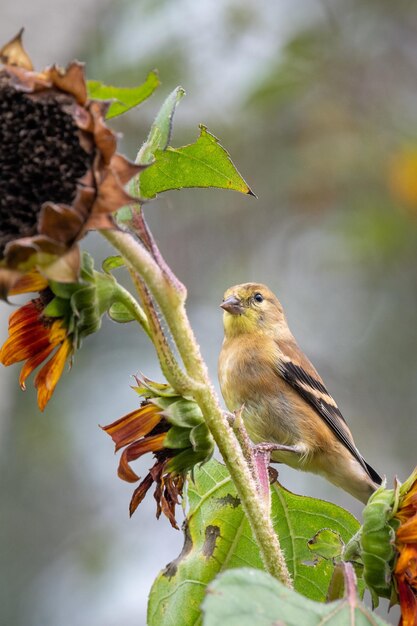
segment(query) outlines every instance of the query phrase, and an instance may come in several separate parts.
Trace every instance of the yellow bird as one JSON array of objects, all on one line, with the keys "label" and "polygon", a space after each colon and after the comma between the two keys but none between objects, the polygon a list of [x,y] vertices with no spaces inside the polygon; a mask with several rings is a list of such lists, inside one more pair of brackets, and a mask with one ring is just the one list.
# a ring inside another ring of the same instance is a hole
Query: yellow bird
[{"label": "yellow bird", "polygon": [[365,503],[382,480],[378,474],[364,459],[356,447],[351,433],[336,403],[327,390],[316,370],[298,346],[288,326],[282,306],[274,294],[264,284],[246,283],[232,287],[226,291],[222,303],[224,327],[224,340],[219,358],[218,370],[221,389],[227,408],[233,412],[244,406],[242,416],[250,438],[255,444],[264,443],[276,444],[271,455],[271,461],[286,464],[294,468],[319,474]]}]

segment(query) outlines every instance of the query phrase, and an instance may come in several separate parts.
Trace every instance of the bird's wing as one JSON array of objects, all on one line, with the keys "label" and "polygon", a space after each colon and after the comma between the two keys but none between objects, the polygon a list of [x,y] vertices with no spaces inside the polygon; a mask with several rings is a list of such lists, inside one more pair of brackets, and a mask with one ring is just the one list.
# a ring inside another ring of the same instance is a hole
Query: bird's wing
[{"label": "bird's wing", "polygon": [[279,348],[283,358],[279,360],[277,370],[284,380],[299,393],[301,397],[313,407],[339,440],[350,452],[354,458],[358,461],[374,482],[379,484],[383,481],[378,474],[364,459],[354,444],[349,432],[345,421],[336,403],[327,390],[322,380],[310,362],[295,342]]}]

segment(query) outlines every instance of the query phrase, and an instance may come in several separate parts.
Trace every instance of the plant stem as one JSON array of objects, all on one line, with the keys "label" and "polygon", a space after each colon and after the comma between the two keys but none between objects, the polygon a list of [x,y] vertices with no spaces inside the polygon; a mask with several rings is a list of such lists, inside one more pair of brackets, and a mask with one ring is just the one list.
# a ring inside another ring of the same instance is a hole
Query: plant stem
[{"label": "plant stem", "polygon": [[195,382],[192,390],[193,396],[200,407],[210,430],[233,480],[257,542],[266,570],[288,587],[292,588],[292,580],[277,536],[272,525],[271,519],[258,493],[256,484],[239,444],[220,406],[208,375],[207,369],[185,311],[183,298],[166,279],[150,254],[129,234],[121,231],[101,231],[103,235],[122,255],[127,262],[145,281],[165,318],[189,376]]}]

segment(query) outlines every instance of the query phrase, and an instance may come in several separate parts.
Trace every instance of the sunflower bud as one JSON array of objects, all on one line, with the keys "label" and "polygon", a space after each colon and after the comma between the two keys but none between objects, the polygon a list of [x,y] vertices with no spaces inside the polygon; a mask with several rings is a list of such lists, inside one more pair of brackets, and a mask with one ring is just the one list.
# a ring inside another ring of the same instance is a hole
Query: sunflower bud
[{"label": "sunflower bud", "polygon": [[73,282],[77,279],[80,267],[79,253],[76,243],[90,228],[113,228],[111,213],[133,200],[124,190],[124,185],[142,168],[129,162],[116,152],[116,136],[103,122],[107,104],[88,99],[83,66],[74,61],[65,69],[53,66],[41,72],[32,71],[31,61],[22,47],[21,33],[0,50],[0,62],[4,63],[0,73],[0,129],[2,149],[0,155],[0,295],[4,298],[22,274],[34,268],[40,269],[45,276],[63,282]]},{"label": "sunflower bud", "polygon": [[154,382],[144,378],[134,389],[144,399],[138,409],[103,428],[113,439],[117,450],[124,448],[119,462],[118,473],[119,477],[128,482],[137,482],[141,478],[130,468],[130,463],[148,452],[152,452],[156,462],[134,492],[130,504],[130,514],[132,515],[150,488],[155,482],[155,498],[157,502],[157,519],[163,511],[173,527],[178,528],[175,517],[175,507],[181,497],[186,473],[192,470],[196,464],[205,462],[211,457],[214,449],[214,443],[198,405],[192,400],[181,397],[169,385]]}]

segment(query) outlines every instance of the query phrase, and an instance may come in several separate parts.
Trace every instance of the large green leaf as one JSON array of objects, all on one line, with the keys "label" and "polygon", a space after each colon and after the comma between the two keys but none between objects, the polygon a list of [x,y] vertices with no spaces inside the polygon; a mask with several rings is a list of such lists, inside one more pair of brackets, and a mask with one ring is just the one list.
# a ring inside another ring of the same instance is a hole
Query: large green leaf
[{"label": "large green leaf", "polygon": [[198,187],[206,188],[213,187],[228,189],[254,195],[252,191],[236,169],[228,153],[220,144],[217,138],[201,125],[199,137],[195,143],[177,149],[170,147],[163,149],[157,149],[153,154],[155,162],[140,174],[140,194],[142,198],[152,198],[165,190]]},{"label": "large green leaf", "polygon": [[204,617],[203,626],[318,626],[322,625],[331,626],[389,626],[386,622],[370,611],[355,595],[351,594],[341,600],[325,604],[313,601],[294,591],[289,590],[267,573],[246,568],[226,572],[219,576],[208,588],[208,592],[203,604]]},{"label": "large green leaf", "polygon": [[[184,529],[185,538],[183,550],[176,560],[169,564],[156,580],[151,591],[148,609],[148,626],[189,626],[201,623],[200,605],[207,586],[221,570],[246,566],[263,569],[262,562],[248,523],[226,468],[213,459],[195,472],[195,481],[188,484],[189,512]],[[294,579],[295,588],[309,598],[320,601],[325,599],[330,580],[334,567],[333,560],[314,555],[309,547],[309,542],[322,528],[331,528],[340,538],[342,547],[359,528],[359,523],[350,513],[330,503],[308,497],[294,495],[279,485],[274,485],[272,489],[272,519],[286,555],[288,566]]]},{"label": "large green leaf", "polygon": [[145,82],[135,87],[130,88],[105,85],[99,81],[87,81],[88,94],[90,98],[101,100],[113,100],[107,112],[106,119],[116,117],[137,106],[149,97],[160,84],[157,72],[153,71],[148,74]]}]

